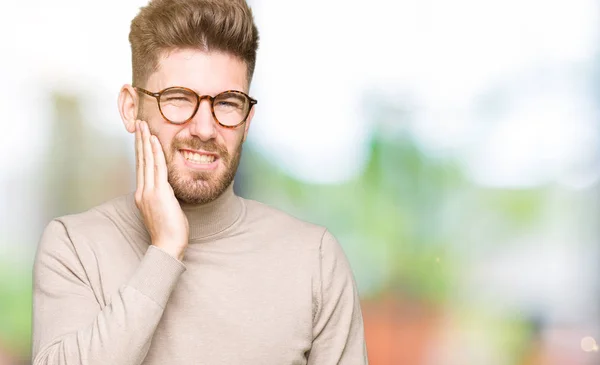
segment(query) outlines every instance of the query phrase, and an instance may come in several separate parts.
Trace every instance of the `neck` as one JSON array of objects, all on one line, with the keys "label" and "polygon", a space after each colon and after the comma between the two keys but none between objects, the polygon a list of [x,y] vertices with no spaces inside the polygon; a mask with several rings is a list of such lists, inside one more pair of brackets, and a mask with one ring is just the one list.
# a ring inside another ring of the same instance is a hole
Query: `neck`
[{"label": "neck", "polygon": [[[231,226],[241,217],[243,210],[243,201],[233,193],[233,181],[222,194],[214,200],[205,204],[192,204],[180,203],[182,209],[188,220],[189,226],[189,237],[190,241],[198,240],[215,235],[225,230]],[[134,198],[134,194],[132,191],[127,200],[136,218],[144,232],[148,234],[147,230],[144,225],[141,213],[137,207]]]},{"label": "neck", "polygon": [[180,203],[182,209],[188,219],[190,231],[189,236],[191,240],[204,238],[221,232],[229,227],[239,218],[242,211],[242,203],[238,197],[233,192],[233,181],[222,194],[214,200],[208,203],[202,204],[194,204]]}]

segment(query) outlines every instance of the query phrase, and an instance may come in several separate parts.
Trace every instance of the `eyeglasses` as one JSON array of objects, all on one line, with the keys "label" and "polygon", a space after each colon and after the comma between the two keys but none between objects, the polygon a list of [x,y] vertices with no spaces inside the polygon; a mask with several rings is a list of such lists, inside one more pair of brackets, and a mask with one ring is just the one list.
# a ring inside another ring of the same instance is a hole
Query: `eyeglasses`
[{"label": "eyeglasses", "polygon": [[200,96],[194,91],[188,88],[175,86],[167,88],[159,92],[154,93],[138,87],[134,87],[135,89],[155,98],[156,98],[160,112],[164,119],[174,124],[183,124],[191,120],[197,112],[201,101],[206,98],[210,101],[212,115],[219,125],[232,129],[237,127],[246,121],[253,105],[257,104],[257,100],[252,98],[243,92],[235,90],[230,90],[222,92],[215,96],[205,95]]}]

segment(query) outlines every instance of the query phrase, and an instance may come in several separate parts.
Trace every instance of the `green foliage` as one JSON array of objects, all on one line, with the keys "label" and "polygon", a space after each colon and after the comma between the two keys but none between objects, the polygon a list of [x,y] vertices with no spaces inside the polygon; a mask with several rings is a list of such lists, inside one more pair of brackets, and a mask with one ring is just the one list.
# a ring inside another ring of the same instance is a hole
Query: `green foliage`
[{"label": "green foliage", "polygon": [[540,219],[543,208],[544,191],[509,191],[479,188],[468,181],[456,160],[430,157],[420,149],[408,134],[400,134],[396,138],[375,134],[371,140],[370,159],[362,174],[349,181],[334,185],[319,185],[299,181],[287,175],[255,151],[246,149],[245,164],[254,172],[245,183],[249,197],[271,204],[300,218],[328,227],[340,240],[348,255],[364,295],[373,295],[385,291],[400,291],[403,295],[441,304],[456,284],[462,272],[464,262],[460,254],[469,251],[469,245],[484,243],[474,242],[474,227],[490,227],[490,236],[512,234],[531,225]]},{"label": "green foliage", "polygon": [[29,352],[31,344],[31,309],[32,297],[31,272],[8,262],[4,262],[0,261],[0,342],[5,348],[10,349],[16,356],[26,356]]}]

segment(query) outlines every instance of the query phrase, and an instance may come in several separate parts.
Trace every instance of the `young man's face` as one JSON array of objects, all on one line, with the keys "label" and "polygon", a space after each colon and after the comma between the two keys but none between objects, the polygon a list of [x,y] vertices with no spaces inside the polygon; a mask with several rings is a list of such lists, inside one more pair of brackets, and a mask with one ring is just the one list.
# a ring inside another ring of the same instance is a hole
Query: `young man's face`
[{"label": "young man's face", "polygon": [[[254,113],[253,108],[245,123],[234,129],[228,129],[221,126],[216,122],[211,112],[210,101],[204,98],[192,120],[180,125],[169,123],[161,115],[155,98],[139,93],[139,102],[142,107],[138,119],[147,121],[151,131],[161,141],[167,162],[168,178],[177,198],[185,202],[197,204],[211,201],[218,197],[232,182],[240,160],[242,144],[246,137],[251,120]],[[181,86],[191,89],[201,95],[215,95],[228,90],[236,90],[248,93],[247,70],[245,63],[233,56],[222,53],[208,53],[196,50],[177,50],[164,54],[159,64],[159,69],[149,77],[145,89],[155,93],[169,87]]]}]

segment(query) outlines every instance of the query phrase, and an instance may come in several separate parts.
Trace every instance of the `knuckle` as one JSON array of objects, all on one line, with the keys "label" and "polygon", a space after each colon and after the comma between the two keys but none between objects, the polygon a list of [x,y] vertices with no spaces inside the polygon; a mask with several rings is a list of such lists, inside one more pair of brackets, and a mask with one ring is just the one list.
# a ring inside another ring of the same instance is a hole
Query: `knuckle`
[{"label": "knuckle", "polygon": [[154,188],[147,185],[146,184],[143,195],[144,196],[144,200],[149,202],[153,200],[154,200],[155,196]]}]

